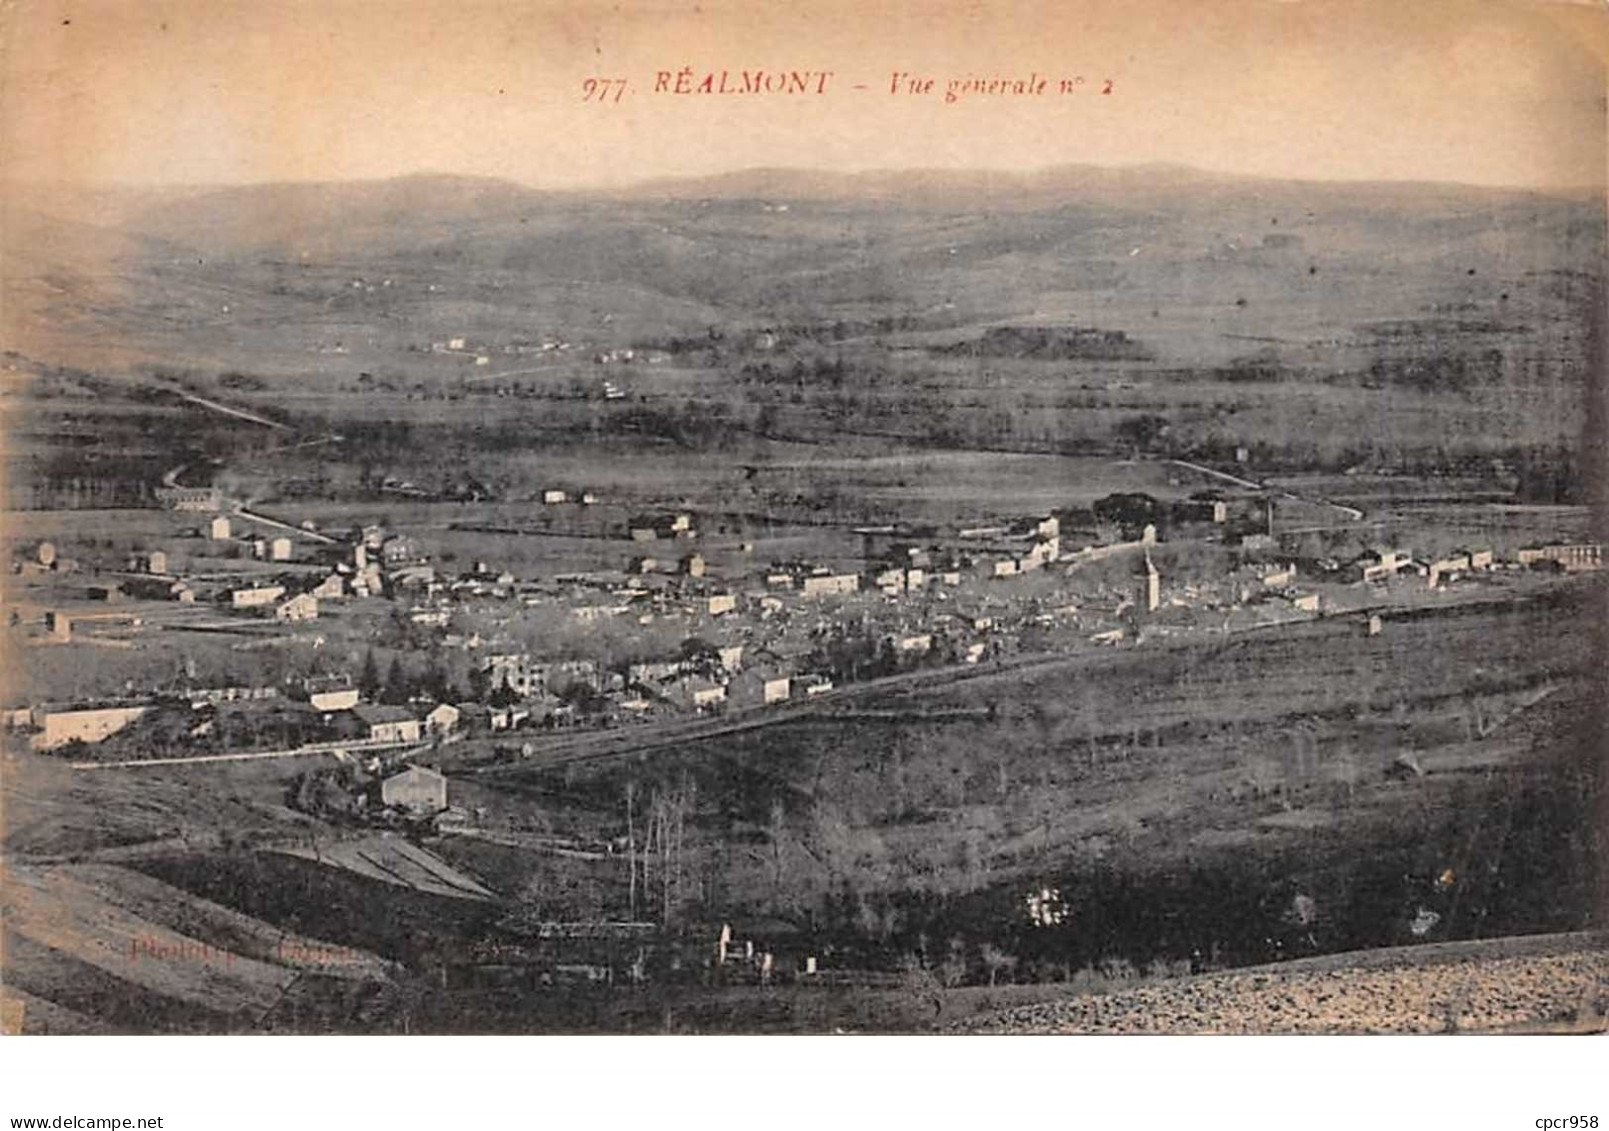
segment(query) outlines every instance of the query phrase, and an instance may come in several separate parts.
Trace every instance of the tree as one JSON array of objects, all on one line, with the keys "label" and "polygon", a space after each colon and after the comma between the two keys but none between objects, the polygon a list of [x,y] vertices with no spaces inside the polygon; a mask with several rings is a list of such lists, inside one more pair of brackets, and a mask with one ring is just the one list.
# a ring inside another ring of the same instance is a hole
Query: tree
[{"label": "tree", "polygon": [[1157,499],[1145,493],[1116,493],[1097,500],[1093,505],[1093,511],[1098,521],[1112,523],[1128,530],[1137,530],[1147,524],[1155,525],[1161,531],[1165,518],[1165,509]]},{"label": "tree", "polygon": [[1139,450],[1148,450],[1159,440],[1165,437],[1170,430],[1168,421],[1165,417],[1154,414],[1144,414],[1127,418],[1117,424],[1114,431],[1118,439],[1128,445]]},{"label": "tree", "polygon": [[679,651],[681,659],[690,669],[707,678],[713,675],[720,668],[720,654],[716,646],[701,637],[693,636],[682,641]]},{"label": "tree", "polygon": [[377,658],[372,648],[367,651],[359,679],[358,688],[366,698],[372,699],[380,692],[381,684]]},{"label": "tree", "polygon": [[675,791],[657,787],[650,800],[645,840],[643,846],[643,884],[646,895],[649,890],[649,866],[657,857],[658,879],[661,890],[663,923],[668,924],[686,897],[686,858],[685,827],[687,818],[695,808],[695,793],[691,779],[684,776]]},{"label": "tree", "polygon": [[949,989],[958,986],[966,979],[967,967],[965,952],[965,942],[961,937],[957,936],[950,939],[947,958],[936,968],[935,975],[942,986]]},{"label": "tree", "polygon": [[394,657],[390,666],[380,700],[383,704],[400,705],[407,703],[412,691],[412,685],[400,657]]},{"label": "tree", "polygon": [[943,1014],[945,1001],[941,982],[916,953],[908,952],[899,959],[900,984],[902,992],[910,998],[913,1006],[923,1004],[930,1007],[935,1018]]},{"label": "tree", "polygon": [[774,405],[768,402],[762,404],[757,413],[753,430],[759,437],[769,437],[776,433],[778,426],[778,414]]},{"label": "tree", "polygon": [[431,653],[421,680],[421,690],[438,701],[448,701],[453,697],[448,674],[439,654]]},{"label": "tree", "polygon": [[989,974],[989,986],[996,985],[999,974],[1003,971],[1013,971],[1018,963],[1017,956],[1008,953],[990,943],[985,942],[980,948],[980,956]]},{"label": "tree", "polygon": [[774,888],[780,889],[784,872],[783,840],[787,830],[786,810],[781,798],[774,798],[770,806],[767,830],[772,859],[772,881]]},{"label": "tree", "polygon": [[518,701],[518,697],[512,688],[509,679],[508,674],[505,670],[498,685],[492,692],[488,700],[492,707],[500,709],[509,707]]},{"label": "tree", "polygon": [[559,692],[558,697],[561,702],[575,707],[577,711],[583,715],[592,715],[602,712],[608,704],[608,698],[584,681],[578,680],[569,684]]},{"label": "tree", "polygon": [[625,796],[627,820],[627,858],[629,877],[629,916],[634,922],[637,917],[637,881],[638,873],[634,811],[636,792],[636,783],[634,779],[628,779],[625,786]]}]

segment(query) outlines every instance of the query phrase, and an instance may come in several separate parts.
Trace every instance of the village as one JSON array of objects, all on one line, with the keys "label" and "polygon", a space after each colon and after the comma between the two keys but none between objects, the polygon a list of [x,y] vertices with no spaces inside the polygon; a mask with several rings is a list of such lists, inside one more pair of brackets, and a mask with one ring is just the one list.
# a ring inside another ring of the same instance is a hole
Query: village
[{"label": "village", "polygon": [[[387,777],[374,796],[379,808],[458,817],[439,771],[487,760],[538,759],[567,734],[619,731],[625,745],[667,727],[716,726],[832,701],[835,694],[924,672],[986,670],[1036,657],[1344,616],[1377,635],[1397,608],[1476,596],[1603,568],[1599,544],[1568,541],[1529,544],[1499,557],[1489,545],[1430,549],[1366,544],[1344,558],[1314,550],[1310,531],[1280,534],[1275,495],[1244,479],[1235,490],[1203,489],[1168,504],[1143,493],[1106,496],[1092,507],[944,527],[922,524],[853,527],[859,556],[757,563],[749,540],[706,551],[702,516],[688,509],[632,514],[613,534],[619,568],[522,577],[484,560],[458,571],[430,558],[414,538],[371,522],[343,529],[269,518],[224,497],[218,488],[167,487],[161,494],[174,534],[111,562],[105,550],[38,540],[14,560],[10,631],[29,648],[97,653],[173,649],[185,656],[174,675],[73,701],[11,704],[5,714],[12,739],[79,764],[147,764],[322,754],[364,759],[370,774]],[[563,516],[599,505],[593,491],[544,490],[538,509]],[[228,642],[219,671],[198,660],[195,641]],[[1344,507],[1332,530],[1362,515]],[[279,678],[227,678],[253,669]],[[374,645],[391,657],[384,673]]]}]

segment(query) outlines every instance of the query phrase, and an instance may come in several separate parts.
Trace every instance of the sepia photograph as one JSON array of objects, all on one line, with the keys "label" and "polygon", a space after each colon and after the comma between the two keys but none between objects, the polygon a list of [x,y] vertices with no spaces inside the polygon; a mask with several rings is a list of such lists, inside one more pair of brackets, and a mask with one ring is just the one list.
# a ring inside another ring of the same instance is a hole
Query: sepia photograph
[{"label": "sepia photograph", "polygon": [[4,1031],[26,1035],[397,1036],[1122,1035],[1586,1035],[1609,1026],[1609,576],[1609,417],[1604,380],[1606,14],[1598,4],[1292,0],[873,3],[26,0],[0,11],[1,815]]}]

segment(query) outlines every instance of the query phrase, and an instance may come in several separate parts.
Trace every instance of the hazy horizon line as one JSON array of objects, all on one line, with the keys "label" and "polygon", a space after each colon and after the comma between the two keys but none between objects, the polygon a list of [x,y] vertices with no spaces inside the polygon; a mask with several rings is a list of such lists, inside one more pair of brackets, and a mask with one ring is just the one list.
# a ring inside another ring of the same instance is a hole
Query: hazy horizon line
[{"label": "hazy horizon line", "polygon": [[702,172],[670,173],[629,180],[560,184],[536,182],[496,173],[425,168],[385,175],[338,178],[201,181],[99,180],[60,178],[8,177],[0,173],[0,184],[23,187],[59,186],[102,191],[213,191],[250,188],[367,185],[426,179],[476,181],[503,184],[530,191],[558,195],[630,193],[662,185],[686,184],[755,175],[778,175],[848,179],[893,176],[993,176],[1025,180],[1076,170],[1112,174],[1173,171],[1204,180],[1344,186],[1430,187],[1554,196],[1605,194],[1609,204],[1609,184],[1588,182],[1564,184],[1502,183],[1421,178],[1285,176],[1227,170],[1175,161],[1108,163],[1074,161],[1022,168],[982,165],[942,165],[835,167],[796,165],[749,165]]}]

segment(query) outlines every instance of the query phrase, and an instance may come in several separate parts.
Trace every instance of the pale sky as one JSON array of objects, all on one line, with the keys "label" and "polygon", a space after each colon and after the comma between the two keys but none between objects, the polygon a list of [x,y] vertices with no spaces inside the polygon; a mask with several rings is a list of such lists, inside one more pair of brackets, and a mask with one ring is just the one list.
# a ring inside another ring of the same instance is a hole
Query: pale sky
[{"label": "pale sky", "polygon": [[[1428,180],[1535,187],[1604,183],[1604,15],[1588,6],[1512,2],[1203,0],[791,3],[699,2],[619,4],[403,0],[19,0],[6,13],[0,75],[0,166],[10,178],[146,184],[373,178],[425,171],[493,175],[548,188],[598,185],[762,166],[844,170],[928,167],[1028,169],[1064,164],[1177,163],[1230,172],[1309,178]],[[697,83],[706,73],[749,69],[833,71],[826,95],[656,95],[654,74],[686,66]],[[949,78],[1026,78],[1034,72],[1051,80],[1047,95],[941,99]],[[621,102],[583,103],[582,81],[591,75],[628,80]],[[892,71],[937,79],[934,95],[888,95]],[[1079,74],[1087,84],[1072,96],[1054,94],[1057,80]]]}]

